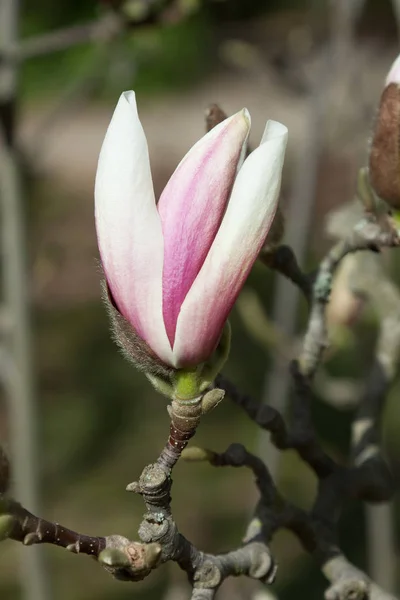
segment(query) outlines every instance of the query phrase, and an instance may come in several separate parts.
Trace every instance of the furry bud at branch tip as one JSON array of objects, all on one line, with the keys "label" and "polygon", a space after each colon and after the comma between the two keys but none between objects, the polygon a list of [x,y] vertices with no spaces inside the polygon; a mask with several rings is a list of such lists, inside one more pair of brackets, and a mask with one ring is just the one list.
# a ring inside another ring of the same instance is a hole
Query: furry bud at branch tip
[{"label": "furry bud at branch tip", "polygon": [[[244,109],[215,126],[193,146],[179,164],[167,184],[156,205],[146,138],[138,116],[134,92],[126,92],[121,95],[110,124],[100,154],[95,185],[95,215],[99,248],[108,291],[107,296],[116,337],[126,353],[146,372],[168,378],[169,370],[192,368],[208,361],[217,348],[229,314],[271,227],[277,209],[283,164],[287,140],[287,128],[278,122],[268,121],[260,145],[245,159],[247,139],[250,131],[250,114]],[[146,364],[146,351],[150,357]]]},{"label": "furry bud at branch tip", "polygon": [[398,57],[390,69],[381,98],[372,138],[369,157],[369,175],[371,185],[377,195],[395,209],[400,209],[400,57]]}]

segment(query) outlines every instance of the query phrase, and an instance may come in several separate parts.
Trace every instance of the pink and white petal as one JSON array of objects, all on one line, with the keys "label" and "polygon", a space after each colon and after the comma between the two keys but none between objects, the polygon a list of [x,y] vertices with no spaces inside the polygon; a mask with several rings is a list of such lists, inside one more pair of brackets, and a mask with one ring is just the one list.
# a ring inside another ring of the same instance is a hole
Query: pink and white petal
[{"label": "pink and white petal", "polygon": [[177,319],[182,304],[207,255],[222,220],[246,143],[250,128],[250,116],[246,109],[243,110],[222,122],[197,142],[181,161],[166,186],[159,201],[158,208],[161,219],[164,239],[163,296],[163,314],[168,337],[173,346]]},{"label": "pink and white petal", "polygon": [[173,352],[175,366],[186,366],[198,364],[208,358],[218,343],[224,324],[262,246],[272,223],[277,207],[288,132],[286,126],[273,121],[268,121],[260,146],[247,158],[238,174],[227,209],[219,230],[203,265],[184,301],[178,319]]},{"label": "pink and white petal", "polygon": [[163,239],[159,215],[156,207],[146,138],[138,116],[134,92],[129,91],[121,95],[107,131],[99,157],[95,187],[95,213],[98,242],[102,263],[109,286],[119,310],[151,348],[165,362],[171,365],[172,351],[166,334],[162,313],[162,291]]}]

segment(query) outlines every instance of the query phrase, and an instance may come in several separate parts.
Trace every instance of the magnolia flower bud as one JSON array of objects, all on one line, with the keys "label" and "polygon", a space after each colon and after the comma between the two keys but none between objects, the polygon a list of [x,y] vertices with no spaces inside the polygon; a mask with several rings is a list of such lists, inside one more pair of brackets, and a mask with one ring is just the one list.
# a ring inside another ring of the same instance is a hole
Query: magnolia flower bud
[{"label": "magnolia flower bud", "polygon": [[[147,351],[151,356],[148,368],[145,360],[142,368],[156,374],[162,364],[167,369],[192,367],[207,361],[217,347],[229,313],[264,242],[272,223],[277,206],[287,137],[287,127],[273,121],[268,121],[260,146],[244,160],[247,140],[250,129],[250,115],[246,109],[221,122],[195,144],[182,160],[167,184],[157,205],[155,201],[146,139],[137,112],[134,92],[125,92],[120,98],[106,135],[99,158],[95,190],[96,227],[103,269],[115,310],[123,317],[123,321],[112,315],[119,328],[120,342],[128,353],[136,352],[142,362]],[[128,336],[126,326],[132,328],[133,336]]]},{"label": "magnolia flower bud", "polygon": [[372,187],[378,196],[394,208],[400,209],[400,57],[398,57],[390,70],[386,80],[386,85],[381,97],[370,149],[369,162],[369,176]]}]

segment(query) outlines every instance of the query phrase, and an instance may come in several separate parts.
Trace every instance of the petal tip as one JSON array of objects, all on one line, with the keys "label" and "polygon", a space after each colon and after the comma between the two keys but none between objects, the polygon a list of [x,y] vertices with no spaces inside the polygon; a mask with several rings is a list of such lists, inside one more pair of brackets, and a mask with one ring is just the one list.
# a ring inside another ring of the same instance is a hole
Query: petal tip
[{"label": "petal tip", "polygon": [[245,107],[226,119],[219,125],[223,129],[236,129],[237,132],[241,131],[241,135],[248,137],[251,127],[251,117],[249,112]]},{"label": "petal tip", "polygon": [[247,108],[244,107],[240,112],[239,115],[240,113],[243,117],[248,128],[249,130],[251,126],[251,116]]},{"label": "petal tip", "polygon": [[261,144],[267,141],[278,139],[282,137],[282,141],[286,142],[288,135],[288,128],[283,124],[277,121],[272,120],[268,120],[262,137]]},{"label": "petal tip", "polygon": [[386,86],[387,86],[393,83],[398,84],[400,84],[400,54],[399,54],[393,63],[386,78]]},{"label": "petal tip", "polygon": [[123,92],[122,91],[121,98],[124,98],[129,104],[137,106],[136,105],[136,95],[134,91],[132,90],[128,90]]}]

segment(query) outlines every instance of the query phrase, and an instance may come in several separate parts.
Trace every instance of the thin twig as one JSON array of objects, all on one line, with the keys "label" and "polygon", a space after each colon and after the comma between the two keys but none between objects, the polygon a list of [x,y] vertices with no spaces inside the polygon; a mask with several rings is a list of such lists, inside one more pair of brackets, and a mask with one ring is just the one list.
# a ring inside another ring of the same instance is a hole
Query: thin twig
[{"label": "thin twig", "polygon": [[[389,276],[381,256],[369,255],[360,255],[357,259],[357,266],[353,280],[354,286],[358,293],[362,293],[376,311],[380,326],[375,352],[374,363],[364,385],[364,389],[359,400],[359,409],[354,420],[352,441],[353,449],[353,460],[357,463],[373,458],[377,468],[385,469],[385,464],[382,456],[380,428],[381,418],[389,388],[396,374],[400,350],[400,292]],[[395,589],[396,572],[394,559],[393,508],[391,504],[379,506],[367,505],[367,525],[370,539],[369,552],[370,573],[373,580],[391,591]]]},{"label": "thin twig", "polygon": [[357,225],[349,237],[337,243],[322,262],[318,271],[313,288],[313,301],[307,331],[304,339],[303,348],[299,360],[301,371],[306,378],[312,378],[320,361],[322,354],[328,343],[325,309],[330,294],[333,276],[342,259],[349,254],[363,250],[372,250],[377,251],[381,248],[398,246],[400,242],[397,230],[387,222],[383,230],[381,224],[373,219],[366,218]]},{"label": "thin twig", "polygon": [[92,537],[80,534],[61,525],[35,516],[24,508],[18,503],[10,499],[0,499],[1,514],[10,516],[9,530],[8,537],[13,540],[21,542],[27,546],[38,544],[48,543],[62,547],[74,553],[82,553],[97,557],[106,546],[106,539],[101,537]]},{"label": "thin twig", "polygon": [[336,529],[338,516],[343,502],[342,495],[355,493],[353,483],[354,475],[352,470],[342,469],[331,474],[328,478],[321,480],[313,509],[308,513],[298,508],[283,498],[279,493],[267,468],[261,459],[249,452],[241,444],[232,444],[223,454],[197,448],[192,448],[185,452],[186,459],[202,459],[217,467],[226,466],[238,467],[245,466],[253,471],[261,497],[255,512],[254,518],[248,528],[248,537],[268,543],[276,531],[282,527],[291,530],[299,539],[305,549],[310,552],[321,566],[323,572],[332,584],[326,593],[326,598],[333,600],[349,600],[355,598],[364,600],[368,597],[375,600],[388,600],[393,598],[377,586],[366,575],[351,564],[340,551],[337,545]]}]

